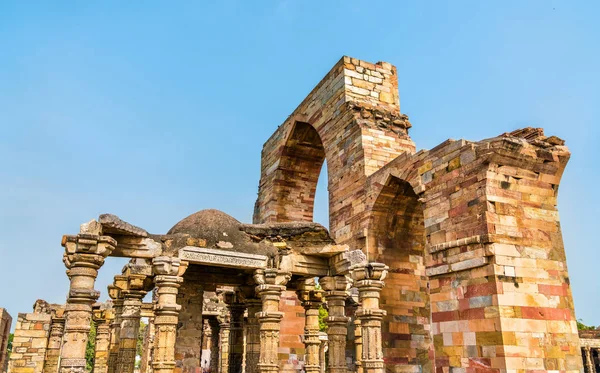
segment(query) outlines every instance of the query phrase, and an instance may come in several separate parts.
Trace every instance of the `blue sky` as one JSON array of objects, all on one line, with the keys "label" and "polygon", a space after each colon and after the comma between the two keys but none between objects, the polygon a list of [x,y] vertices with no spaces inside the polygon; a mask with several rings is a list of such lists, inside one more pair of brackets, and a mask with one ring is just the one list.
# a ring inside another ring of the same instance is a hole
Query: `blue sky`
[{"label": "blue sky", "polygon": [[[382,60],[397,65],[402,109],[414,123],[410,134],[420,148],[430,148],[449,138],[482,139],[525,126],[545,127],[546,133],[564,138],[573,154],[560,186],[559,207],[577,315],[589,324],[600,325],[600,256],[598,252],[599,175],[600,63],[600,1],[493,1],[383,2],[342,1],[170,2],[39,2],[1,1],[0,6],[0,287],[0,303],[13,315],[29,311],[36,298],[63,303],[68,289],[60,243],[61,235],[77,233],[79,224],[108,211],[155,233],[165,232],[181,218],[203,208],[218,208],[245,222],[250,222],[257,189],[262,144],[343,54],[374,62]],[[125,262],[111,257],[101,271],[97,287],[106,298],[106,286]],[[327,198],[324,182],[318,185],[316,221],[327,223]]]}]

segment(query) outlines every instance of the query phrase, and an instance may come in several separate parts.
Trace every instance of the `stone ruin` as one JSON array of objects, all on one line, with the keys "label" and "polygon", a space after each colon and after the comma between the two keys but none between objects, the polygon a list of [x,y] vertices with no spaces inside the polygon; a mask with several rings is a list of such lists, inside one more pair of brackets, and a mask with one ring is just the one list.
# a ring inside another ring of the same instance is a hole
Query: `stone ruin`
[{"label": "stone ruin", "polygon": [[[19,315],[8,372],[84,372],[86,346],[92,320],[97,325],[94,373],[132,373],[135,368],[137,342],[141,317],[148,319],[139,371],[161,373],[182,372],[257,373],[284,372],[376,373],[581,372],[583,365],[557,207],[558,186],[570,154],[563,140],[535,128],[525,128],[480,141],[448,140],[429,150],[417,151],[409,135],[410,121],[400,110],[396,67],[384,62],[373,64],[344,56],[264,144],[258,195],[252,224],[244,224],[217,210],[204,210],[185,218],[165,234],[151,234],[108,213],[81,226],[79,233],[62,237],[70,285],[66,305],[36,304],[36,313]],[[110,303],[96,303],[100,293],[94,287],[96,276],[107,257],[131,258],[109,288]],[[321,167],[327,159],[330,231],[313,222],[314,197]],[[326,334],[319,330],[319,308],[328,309]],[[147,293],[153,292],[150,303],[142,302]]]}]

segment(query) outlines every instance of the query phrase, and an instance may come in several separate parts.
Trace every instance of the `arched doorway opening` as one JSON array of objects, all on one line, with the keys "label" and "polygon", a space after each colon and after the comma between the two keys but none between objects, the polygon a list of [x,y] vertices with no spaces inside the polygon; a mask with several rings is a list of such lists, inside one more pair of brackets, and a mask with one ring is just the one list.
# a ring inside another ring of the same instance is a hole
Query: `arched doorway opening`
[{"label": "arched doorway opening", "polygon": [[274,184],[277,208],[278,221],[313,221],[315,198],[319,177],[325,158],[325,151],[320,136],[313,126],[307,123],[296,122],[283,149],[278,168],[280,173]]},{"label": "arched doorway opening", "polygon": [[370,241],[367,249],[369,260],[384,263],[390,267],[386,284],[381,295],[381,303],[387,314],[382,325],[382,337],[385,363],[388,371],[397,371],[394,366],[418,365],[420,372],[432,372],[430,321],[430,305],[428,279],[426,275],[424,262],[426,235],[424,224],[423,207],[412,187],[408,182],[395,177],[390,177],[380,193],[373,207],[369,231]]}]

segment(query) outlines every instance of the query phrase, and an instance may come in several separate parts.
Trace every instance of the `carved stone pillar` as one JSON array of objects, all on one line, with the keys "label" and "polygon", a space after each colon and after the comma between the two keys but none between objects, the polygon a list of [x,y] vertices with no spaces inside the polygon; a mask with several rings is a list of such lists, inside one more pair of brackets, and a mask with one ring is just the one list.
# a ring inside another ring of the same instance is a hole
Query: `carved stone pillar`
[{"label": "carved stone pillar", "polygon": [[100,236],[100,223],[93,222],[82,227],[82,232],[76,236],[63,236],[62,245],[66,248],[63,260],[68,269],[67,274],[70,280],[70,288],[65,311],[65,328],[62,346],[59,373],[84,373],[86,368],[86,350],[92,317],[92,305],[99,296],[99,292],[93,289],[98,272],[105,259],[114,249],[116,242],[113,238],[106,236]]},{"label": "carved stone pillar", "polygon": [[212,329],[209,322],[209,318],[203,318],[202,340],[201,353],[201,362],[200,366],[202,372],[210,372],[211,351],[212,345],[211,347],[212,337]]},{"label": "carved stone pillar", "polygon": [[[113,313],[110,322],[110,331],[109,354],[107,369],[108,373],[117,373],[117,361],[120,343],[119,343],[121,323],[121,318],[123,307],[123,299],[121,293],[121,289],[116,285],[120,282],[125,282],[124,276],[115,276],[115,284],[108,286],[108,293],[113,301]],[[124,278],[121,280],[118,278]]]},{"label": "carved stone pillar", "polygon": [[50,327],[50,333],[47,347],[43,373],[56,373],[58,370],[60,351],[64,330],[64,325],[65,321],[64,318],[58,317],[52,317],[52,323]]},{"label": "carved stone pillar", "polygon": [[[361,322],[357,317],[354,321],[354,334],[355,354],[356,358],[355,359],[356,373],[363,373],[362,364],[362,337]],[[359,308],[356,313],[360,312]]]},{"label": "carved stone pillar", "polygon": [[271,268],[269,269],[259,269],[255,271],[254,279],[257,284],[256,291],[262,302],[262,311],[257,313],[257,317],[260,324],[260,356],[258,366],[258,372],[262,373],[271,372],[278,372],[278,356],[280,323],[284,313],[279,311],[279,302],[283,291],[285,291],[287,282],[291,279],[291,273]]},{"label": "carved stone pillar", "polygon": [[297,293],[299,299],[305,310],[305,317],[304,340],[306,354],[305,357],[305,373],[318,373],[320,370],[320,357],[319,352],[321,342],[319,336],[319,309],[322,304],[322,291],[317,289],[314,279],[309,279],[300,283]]},{"label": "carved stone pillar", "polygon": [[256,299],[250,298],[245,301],[248,315],[246,327],[246,340],[245,369],[245,373],[258,373],[258,364],[260,360],[260,325],[256,314],[262,310],[262,303],[260,299]]},{"label": "carved stone pillar", "polygon": [[154,317],[148,317],[148,324],[146,327],[143,344],[143,352],[140,365],[140,373],[152,373],[152,368],[151,363],[153,359],[152,356],[155,333]]},{"label": "carved stone pillar", "polygon": [[356,266],[352,267],[352,275],[354,282],[354,286],[359,290],[359,300],[361,304],[361,308],[356,312],[356,316],[360,321],[362,332],[363,345],[362,350],[362,368],[364,373],[384,373],[385,370],[383,358],[383,350],[381,332],[381,322],[387,311],[380,309],[379,301],[382,289],[384,284],[383,280],[387,274],[388,267],[381,263],[368,263],[370,264]]},{"label": "carved stone pillar", "polygon": [[326,353],[328,350],[328,346],[327,335],[324,335],[322,338],[320,337],[321,344],[319,349],[320,365],[320,373],[326,373]]},{"label": "carved stone pillar", "polygon": [[219,373],[228,373],[229,369],[229,352],[230,344],[229,340],[230,334],[230,316],[228,310],[226,313],[218,316],[220,332],[219,337]]},{"label": "carved stone pillar", "polygon": [[141,290],[146,276],[142,275],[128,275],[128,285],[127,290],[122,290],[123,302],[123,307],[121,317],[121,323],[119,341],[119,347],[117,361],[117,373],[133,373],[135,369],[135,362],[141,314],[142,300],[146,293],[145,291]]},{"label": "carved stone pillar", "polygon": [[591,348],[588,346],[583,347],[583,348],[585,356],[585,361],[586,373],[595,373],[595,365],[592,358]]},{"label": "carved stone pillar", "polygon": [[111,326],[107,317],[107,311],[103,310],[94,310],[94,317],[96,325],[96,338],[93,373],[108,373],[108,364],[110,341],[110,328]]},{"label": "carved stone pillar", "polygon": [[175,366],[175,355],[174,357],[176,334],[176,329],[178,321],[178,316],[181,306],[176,303],[178,288],[183,280],[182,276],[186,266],[182,266],[179,258],[162,256],[153,259],[155,277],[154,279],[157,290],[158,298],[155,308],[155,334],[154,349],[152,366],[155,373],[173,373]]},{"label": "carved stone pillar", "polygon": [[220,362],[219,350],[220,330],[219,321],[214,317],[209,318],[209,323],[211,330],[211,342],[209,370],[210,373],[215,373],[219,372]]},{"label": "carved stone pillar", "polygon": [[349,282],[344,276],[328,276],[320,279],[320,283],[325,292],[325,296],[329,311],[329,315],[325,320],[328,326],[328,369],[329,373],[346,373],[347,368],[345,356],[348,322],[349,318],[345,316],[345,304]]}]

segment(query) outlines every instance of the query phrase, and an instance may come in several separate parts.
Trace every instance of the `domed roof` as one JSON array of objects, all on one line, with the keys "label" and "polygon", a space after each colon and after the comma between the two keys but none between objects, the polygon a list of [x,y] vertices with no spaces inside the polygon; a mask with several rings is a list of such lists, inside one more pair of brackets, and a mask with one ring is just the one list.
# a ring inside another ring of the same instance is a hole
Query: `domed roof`
[{"label": "domed roof", "polygon": [[214,209],[205,209],[197,212],[183,219],[170,229],[168,235],[182,234],[186,234],[192,237],[204,239],[207,241],[207,247],[214,247],[224,249],[230,249],[234,248],[238,249],[248,243],[248,240],[245,233],[240,230],[241,223],[237,220],[224,212]]}]

